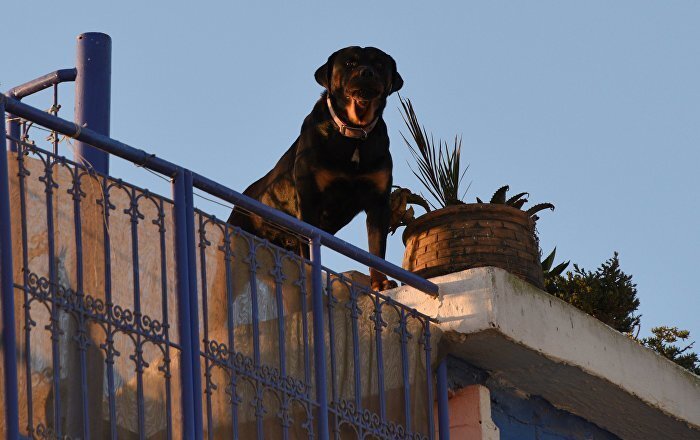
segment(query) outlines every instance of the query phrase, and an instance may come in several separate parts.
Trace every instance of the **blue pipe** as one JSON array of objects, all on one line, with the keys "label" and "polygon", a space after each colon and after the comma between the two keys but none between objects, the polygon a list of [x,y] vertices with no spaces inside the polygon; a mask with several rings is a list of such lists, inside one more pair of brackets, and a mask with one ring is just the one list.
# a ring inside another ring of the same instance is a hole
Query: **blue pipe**
[{"label": "blue pipe", "polygon": [[184,170],[184,180],[186,220],[186,234],[188,254],[188,275],[189,287],[191,355],[193,382],[193,396],[195,439],[201,440],[203,436],[202,395],[200,352],[199,320],[197,286],[196,265],[196,246],[195,241],[194,210],[192,177],[192,173],[188,170]]},{"label": "blue pipe", "polygon": [[316,397],[319,407],[317,424],[318,428],[318,439],[329,439],[328,415],[327,381],[325,339],[322,274],[321,251],[321,240],[319,235],[314,235],[311,239],[311,254],[312,270],[311,274],[312,290],[313,339],[314,343],[314,360]]},{"label": "blue pipe", "polygon": [[25,119],[32,121],[45,127],[93,146],[108,153],[121,157],[137,165],[153,170],[169,177],[175,176],[179,172],[180,167],[168,161],[159,158],[154,155],[112,139],[91,129],[81,127],[74,123],[42,111],[6,95],[2,95],[6,105],[7,111]]},{"label": "blue pipe", "polygon": [[[8,131],[9,137],[6,141],[6,148],[8,151],[17,152],[18,150],[18,146],[14,139],[20,139],[21,135],[21,129],[19,121],[15,120],[11,120],[7,122],[8,127]],[[11,117],[15,115],[10,115]]]},{"label": "blue pipe", "polygon": [[11,97],[20,100],[25,97],[43,90],[60,83],[75,81],[77,74],[77,68],[70,68],[68,69],[61,69],[47,74],[10,89],[6,94]]},{"label": "blue pipe", "polygon": [[[0,155],[0,287],[1,291],[0,295],[2,312],[2,339],[4,359],[4,407],[7,439],[19,439],[18,379],[17,374],[14,291],[12,249],[9,173],[6,152]],[[5,118],[5,109],[4,100],[0,98],[0,112]],[[0,136],[6,138],[5,125],[1,123]]]},{"label": "blue pipe", "polygon": [[[328,233],[272,208],[203,176],[193,172],[192,174],[194,187],[265,217],[273,222],[292,229],[307,237],[318,235],[322,244],[365,265],[373,267],[390,276],[426,293],[436,295],[438,291],[437,285],[367,252]],[[125,159],[150,170],[172,177],[180,171],[180,167],[168,161],[98,133],[88,128],[80,128],[75,124],[32,107],[9,97],[4,97],[8,111],[19,116],[66,135],[80,140],[108,153]]]},{"label": "blue pipe", "polygon": [[439,439],[442,440],[449,440],[450,436],[449,431],[449,416],[448,395],[447,372],[447,359],[443,359],[440,363],[437,370],[437,390],[438,412],[438,417]]},{"label": "blue pipe", "polygon": [[[55,85],[63,82],[74,81],[77,73],[77,69],[74,68],[70,69],[61,69],[42,76],[8,90],[7,95],[13,98],[20,100],[25,97]],[[8,124],[9,135],[12,139],[7,139],[7,149],[14,152],[18,150],[16,143],[13,139],[19,139],[21,135],[19,121],[10,121]]]},{"label": "blue pipe", "polygon": [[[109,136],[110,130],[111,69],[111,39],[108,34],[90,32],[82,34],[77,37],[77,48],[76,63],[77,73],[75,91],[75,120],[78,125],[90,127],[93,131]],[[84,142],[78,142],[75,150],[76,162],[84,160],[90,164],[94,170],[107,174],[109,167],[109,155],[105,152],[95,148]]]},{"label": "blue pipe", "polygon": [[194,409],[192,359],[191,332],[189,267],[188,256],[189,256],[187,226],[187,193],[185,177],[185,172],[181,169],[172,182],[172,188],[174,204],[175,228],[175,250],[177,281],[178,325],[181,351],[180,364],[182,395],[181,401],[182,405],[182,438],[189,439],[195,439],[195,413]]}]

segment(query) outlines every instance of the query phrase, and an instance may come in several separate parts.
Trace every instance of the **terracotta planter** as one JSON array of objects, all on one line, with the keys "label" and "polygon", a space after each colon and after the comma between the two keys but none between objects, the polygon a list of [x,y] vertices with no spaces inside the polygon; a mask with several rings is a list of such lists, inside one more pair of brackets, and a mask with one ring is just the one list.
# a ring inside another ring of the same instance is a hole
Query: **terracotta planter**
[{"label": "terracotta planter", "polygon": [[525,212],[505,205],[493,204],[465,204],[445,208],[424,214],[408,225],[403,234],[403,240],[406,247],[402,266],[406,269],[427,278],[448,274],[471,268],[489,266],[501,267],[540,288],[544,287],[538,242],[535,233],[535,224]]}]

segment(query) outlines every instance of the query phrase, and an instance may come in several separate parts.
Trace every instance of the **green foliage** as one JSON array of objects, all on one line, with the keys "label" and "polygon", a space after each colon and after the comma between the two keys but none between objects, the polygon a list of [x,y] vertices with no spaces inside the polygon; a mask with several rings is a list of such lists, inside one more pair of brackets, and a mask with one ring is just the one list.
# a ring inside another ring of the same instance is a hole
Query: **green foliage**
[{"label": "green foliage", "polygon": [[[418,166],[418,173],[411,166],[411,170],[435,200],[436,204],[429,202],[432,208],[463,204],[464,193],[460,197],[460,189],[464,175],[468,168],[468,166],[461,172],[461,148],[462,142],[461,137],[455,136],[454,142],[451,149],[447,142],[439,139],[435,142],[433,136],[428,134],[424,127],[419,123],[411,101],[399,96],[403,111],[402,117],[409,131],[415,147],[401,132],[403,138]],[[463,191],[466,193],[468,187]]]},{"label": "green foliage", "polygon": [[519,193],[505,201],[505,205],[511,206],[517,209],[521,209],[526,201],[527,203],[527,198],[523,198],[528,195],[530,195],[526,192],[521,192],[523,193]]},{"label": "green foliage", "polygon": [[[626,274],[620,269],[619,258],[617,252],[594,272],[587,271],[574,264],[574,272],[567,272],[566,276],[560,275],[570,262],[561,263],[552,268],[556,253],[556,247],[542,262],[546,291],[604,322],[619,331],[631,335],[635,328],[639,328],[641,315],[634,315],[639,305],[636,286],[632,281],[632,276]],[[689,331],[672,327],[663,326],[652,328],[653,337],[645,338],[637,341],[693,373],[700,375],[700,358],[697,353],[689,352],[695,342],[688,343],[684,348],[674,345],[679,339],[684,341],[690,337]]]},{"label": "green foliage", "polygon": [[653,337],[645,338],[640,339],[640,343],[653,350],[684,368],[700,376],[700,359],[697,353],[689,352],[694,344],[694,341],[683,347],[672,345],[680,340],[685,341],[691,336],[689,330],[680,330],[676,327],[661,326],[652,328]]},{"label": "green foliage", "polygon": [[[571,261],[563,262],[553,267],[556,251],[556,247],[541,263],[544,277],[545,291],[573,305],[619,331],[631,335],[635,329],[639,329],[641,316],[635,313],[639,307],[636,286],[632,281],[632,277],[621,270],[617,251],[594,272],[587,271],[574,263],[574,270],[562,275]],[[412,204],[422,206],[428,213],[432,208],[463,204],[459,191],[468,166],[461,172],[461,138],[455,136],[452,149],[446,141],[434,139],[419,122],[410,99],[399,98],[403,109],[402,117],[408,129],[414,144],[401,134],[418,166],[418,171],[410,169],[437,203],[433,203],[405,188],[396,187],[391,196],[392,215],[390,229],[392,235],[398,227],[405,226],[414,220],[414,210],[407,205]],[[637,340],[642,344],[695,374],[700,375],[700,358],[697,353],[690,352],[694,341],[683,347],[673,345],[680,340],[684,341],[690,337],[689,331],[672,327],[662,326],[652,328],[653,337]],[[500,204],[522,209],[527,200],[528,193],[522,192],[507,199],[508,185],[504,185],[493,194],[489,203]],[[552,203],[538,203],[525,211],[535,220],[539,219],[537,213],[545,209],[555,210]],[[478,196],[477,203],[484,203]]]},{"label": "green foliage", "polygon": [[[521,192],[509,198],[506,198],[509,187],[508,185],[504,185],[497,190],[492,196],[489,202],[491,204],[502,204],[513,207],[517,209],[522,209],[524,205],[529,200],[525,197],[530,195],[526,192]],[[526,210],[527,214],[530,216],[536,221],[539,217],[535,214],[545,209],[555,210],[554,204],[548,203],[539,203]],[[484,203],[478,196],[476,199],[477,203]]]},{"label": "green foliage", "polygon": [[559,264],[552,268],[556,254],[556,246],[552,251],[541,263],[544,278],[545,282],[548,280],[552,280],[561,275],[564,271],[569,265],[570,261],[563,262]]},{"label": "green foliage", "polygon": [[551,294],[573,305],[619,331],[623,333],[631,333],[640,325],[640,315],[634,315],[639,306],[639,300],[637,296],[636,284],[632,283],[632,276],[624,273],[620,268],[618,254],[616,251],[613,257],[604,262],[595,272],[587,271],[574,264],[574,272],[567,272],[566,276],[558,275],[545,280],[545,289]]},{"label": "green foliage", "polygon": [[508,185],[504,185],[497,190],[495,192],[492,196],[490,202],[490,203],[495,204],[505,204],[506,202],[506,196],[508,189],[509,191],[509,187]]}]

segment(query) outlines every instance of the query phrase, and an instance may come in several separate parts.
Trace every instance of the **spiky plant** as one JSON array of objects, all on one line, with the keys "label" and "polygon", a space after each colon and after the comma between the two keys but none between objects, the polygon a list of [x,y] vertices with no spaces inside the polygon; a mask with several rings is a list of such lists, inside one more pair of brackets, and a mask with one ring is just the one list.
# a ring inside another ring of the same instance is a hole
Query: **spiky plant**
[{"label": "spiky plant", "polygon": [[[488,203],[495,204],[502,204],[513,207],[517,209],[522,209],[524,205],[528,200],[525,196],[529,196],[529,193],[523,192],[517,194],[509,198],[506,198],[509,187],[508,185],[504,185],[495,192]],[[546,209],[554,210],[555,208],[553,204],[549,203],[540,203],[528,208],[525,212],[536,221],[539,217],[535,214]],[[485,203],[478,197],[476,197],[477,203]]]},{"label": "spiky plant", "polygon": [[558,276],[560,276],[569,265],[571,260],[563,262],[553,267],[551,266],[553,265],[556,253],[556,246],[549,255],[544,259],[541,262],[545,284],[549,280],[551,280]]},{"label": "spiky plant", "polygon": [[454,142],[451,147],[447,142],[440,139],[436,142],[432,134],[428,135],[427,131],[419,122],[410,99],[404,99],[399,96],[403,111],[401,115],[408,129],[413,142],[412,144],[402,132],[401,135],[417,163],[417,172],[411,166],[411,170],[437,203],[428,202],[433,209],[454,205],[464,204],[463,200],[469,185],[460,196],[460,188],[468,166],[461,170],[461,149],[462,141],[461,137],[455,136]]}]

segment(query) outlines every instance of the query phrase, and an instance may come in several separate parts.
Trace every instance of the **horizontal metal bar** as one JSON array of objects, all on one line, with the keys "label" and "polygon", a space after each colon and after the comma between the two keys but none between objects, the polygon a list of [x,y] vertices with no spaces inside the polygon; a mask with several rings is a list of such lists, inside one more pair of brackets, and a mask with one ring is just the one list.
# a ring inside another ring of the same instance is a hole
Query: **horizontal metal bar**
[{"label": "horizontal metal bar", "polygon": [[194,186],[206,192],[264,217],[272,222],[293,230],[307,237],[320,236],[321,244],[359,262],[377,269],[385,274],[427,293],[434,294],[439,293],[437,285],[382,259],[338,238],[327,232],[305,223],[283,212],[270,207],[201,175],[193,172],[193,180]]},{"label": "horizontal metal bar", "polygon": [[20,99],[60,83],[74,81],[77,75],[77,68],[71,68],[69,69],[61,69],[42,76],[8,90],[7,95],[16,99]]},{"label": "horizontal metal bar", "polygon": [[[359,262],[376,269],[396,279],[424,292],[435,295],[439,292],[437,285],[342,240],[324,231],[250,198],[199,174],[192,172],[195,187],[268,219],[282,226],[289,228],[306,237],[320,236],[323,245]],[[132,162],[143,167],[171,177],[177,174],[182,168],[175,164],[93,131],[87,128],[80,128],[75,124],[44,112],[10,97],[0,95],[0,99],[4,100],[8,111],[20,117],[33,121],[50,129],[87,143],[94,147]]]},{"label": "horizontal metal bar", "polygon": [[84,127],[80,127],[76,124],[37,109],[6,95],[0,95],[0,99],[5,100],[7,112],[36,123],[70,137],[89,144],[94,147],[132,162],[138,165],[171,177],[175,175],[181,167],[147,152],[140,150]]}]

